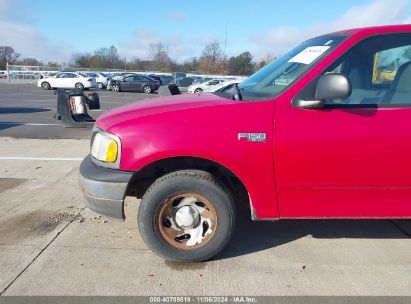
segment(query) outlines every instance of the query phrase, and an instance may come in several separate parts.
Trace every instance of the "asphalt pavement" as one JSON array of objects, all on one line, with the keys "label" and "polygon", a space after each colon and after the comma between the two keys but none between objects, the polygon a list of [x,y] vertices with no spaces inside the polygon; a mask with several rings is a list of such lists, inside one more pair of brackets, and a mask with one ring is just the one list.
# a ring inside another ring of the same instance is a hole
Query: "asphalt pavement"
[{"label": "asphalt pavement", "polygon": [[[16,138],[35,138],[42,139],[49,138],[86,139],[90,137],[90,129],[84,128],[64,128],[61,122],[53,118],[57,111],[57,97],[52,90],[47,91],[36,87],[35,83],[10,83],[6,80],[0,80],[0,136],[8,136]],[[98,110],[88,110],[91,117],[96,118],[106,111],[122,105],[158,96],[156,93],[150,94],[127,92],[122,92],[116,93],[111,91],[94,89],[99,95],[101,108]]]}]

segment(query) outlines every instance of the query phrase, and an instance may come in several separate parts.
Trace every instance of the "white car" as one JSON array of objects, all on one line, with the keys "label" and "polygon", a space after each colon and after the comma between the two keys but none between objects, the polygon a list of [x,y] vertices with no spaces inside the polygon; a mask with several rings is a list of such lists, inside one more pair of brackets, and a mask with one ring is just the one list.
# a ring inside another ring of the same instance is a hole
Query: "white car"
[{"label": "white car", "polygon": [[70,88],[87,89],[92,88],[96,86],[96,80],[93,78],[86,75],[87,74],[72,72],[62,72],[52,77],[47,78],[39,79],[37,83],[37,86],[47,90],[54,88],[61,88],[72,89]]},{"label": "white car", "polygon": [[210,87],[204,91],[207,92],[218,92],[216,91],[223,92],[233,87],[233,85],[238,84],[244,80],[245,79],[230,79],[232,80],[228,80],[214,86]]},{"label": "white car", "polygon": [[42,73],[42,74],[40,78],[49,78],[54,76],[58,74],[58,72],[46,72]]},{"label": "white car", "polygon": [[210,87],[217,85],[225,81],[222,79],[213,79],[203,83],[197,84],[193,84],[188,87],[188,92],[191,93],[199,93],[206,90]]},{"label": "white car", "polygon": [[107,77],[106,77],[100,73],[96,72],[84,72],[87,76],[92,77],[96,80],[96,87],[100,89],[103,89],[107,87],[108,81]]}]

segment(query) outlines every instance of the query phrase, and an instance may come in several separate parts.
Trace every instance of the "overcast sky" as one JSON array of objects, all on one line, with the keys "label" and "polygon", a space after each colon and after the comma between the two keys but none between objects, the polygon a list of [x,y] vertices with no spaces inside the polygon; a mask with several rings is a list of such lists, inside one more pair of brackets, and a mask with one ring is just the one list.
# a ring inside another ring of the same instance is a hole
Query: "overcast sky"
[{"label": "overcast sky", "polygon": [[168,45],[171,57],[181,61],[187,58],[200,55],[205,44],[216,39],[224,46],[227,55],[235,55],[249,50],[257,59],[268,54],[280,55],[297,43],[307,38],[335,30],[362,26],[405,23],[411,23],[411,0],[325,1],[306,1],[289,0],[285,1],[255,0],[198,1],[176,0],[123,1],[87,0],[0,0],[0,45],[10,45],[24,57],[32,57],[46,62],[50,60],[61,62],[68,61],[74,52],[91,52],[100,47],[116,45],[121,55],[130,59],[134,56],[141,58],[149,58],[149,44],[160,41]]}]

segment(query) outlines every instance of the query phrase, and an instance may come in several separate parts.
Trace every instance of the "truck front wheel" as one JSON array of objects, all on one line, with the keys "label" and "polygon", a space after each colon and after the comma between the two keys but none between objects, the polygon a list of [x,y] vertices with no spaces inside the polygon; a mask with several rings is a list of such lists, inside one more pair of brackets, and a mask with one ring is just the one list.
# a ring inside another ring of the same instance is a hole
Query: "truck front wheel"
[{"label": "truck front wheel", "polygon": [[139,231],[145,243],[153,252],[167,260],[182,262],[196,262],[208,260],[222,250],[228,242],[233,232],[235,217],[235,207],[230,194],[213,176],[206,172],[195,170],[182,170],[165,175],[154,182],[143,196],[139,209],[138,216]]}]

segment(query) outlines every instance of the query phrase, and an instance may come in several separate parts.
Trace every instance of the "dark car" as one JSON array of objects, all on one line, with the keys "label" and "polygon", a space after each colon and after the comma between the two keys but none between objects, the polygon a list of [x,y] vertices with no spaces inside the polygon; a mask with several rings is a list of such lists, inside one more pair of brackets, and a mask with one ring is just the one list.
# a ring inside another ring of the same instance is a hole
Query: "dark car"
[{"label": "dark car", "polygon": [[160,83],[160,85],[165,85],[174,84],[175,82],[175,81],[174,77],[165,75],[159,75],[151,74],[147,76],[155,80],[158,80]]},{"label": "dark car", "polygon": [[160,77],[162,85],[175,84],[175,80],[174,77],[170,76],[161,75],[158,77]]},{"label": "dark car", "polygon": [[109,73],[107,78],[108,80],[106,89],[109,90],[111,90],[111,85],[112,81],[118,80],[113,78],[121,77],[121,79],[123,79],[127,76],[131,75],[135,75],[135,73],[125,72],[116,72],[114,73]]},{"label": "dark car", "polygon": [[182,79],[187,77],[187,74],[186,73],[178,72],[174,72],[173,75],[175,79],[176,84],[177,83]]},{"label": "dark car", "polygon": [[112,80],[110,84],[112,90],[116,92],[124,91],[128,91],[143,92],[148,94],[153,92],[157,90],[160,86],[160,82],[149,77],[141,75],[129,75],[119,80]]},{"label": "dark car", "polygon": [[192,85],[195,79],[192,77],[186,77],[184,78],[183,78],[177,81],[177,85],[181,87],[187,87],[191,85],[191,83]]},{"label": "dark car", "polygon": [[152,75],[147,75],[147,77],[152,78],[150,79],[156,80],[161,84],[159,85],[163,85],[163,83],[161,77],[156,75],[150,74]]}]

